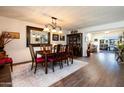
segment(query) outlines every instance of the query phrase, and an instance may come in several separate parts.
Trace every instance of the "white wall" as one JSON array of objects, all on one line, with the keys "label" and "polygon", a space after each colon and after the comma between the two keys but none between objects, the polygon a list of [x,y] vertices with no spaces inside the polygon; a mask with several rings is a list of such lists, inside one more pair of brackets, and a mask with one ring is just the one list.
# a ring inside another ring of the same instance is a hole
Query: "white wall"
[{"label": "white wall", "polygon": [[[5,31],[15,32],[19,32],[20,34],[20,39],[14,39],[12,42],[8,43],[6,47],[5,46],[5,50],[6,50],[8,55],[13,58],[14,62],[14,63],[18,63],[27,61],[31,60],[30,51],[29,53],[29,48],[26,47],[26,27],[27,25],[37,27],[41,27],[41,25],[28,22],[24,21],[22,21],[18,20],[5,17],[0,17],[0,32]],[[52,40],[51,38],[51,43],[56,44],[66,44],[66,40],[64,41],[58,42],[52,41]],[[66,31],[64,31],[65,33],[63,34],[66,34]]]},{"label": "white wall", "polygon": [[84,28],[79,29],[79,32],[82,33],[83,33],[83,56],[87,56],[86,49],[87,51],[87,47],[89,40],[88,42],[85,40],[88,33],[92,32],[101,31],[111,30],[115,29],[124,28],[124,21],[119,21],[121,22],[118,22],[106,24],[95,26]]}]

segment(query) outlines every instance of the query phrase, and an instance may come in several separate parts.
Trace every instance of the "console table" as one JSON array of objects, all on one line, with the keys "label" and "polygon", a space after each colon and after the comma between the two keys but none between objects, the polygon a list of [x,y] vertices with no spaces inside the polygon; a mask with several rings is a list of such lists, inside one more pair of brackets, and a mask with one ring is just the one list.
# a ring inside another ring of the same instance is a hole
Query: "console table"
[{"label": "console table", "polygon": [[5,64],[4,67],[0,67],[0,87],[12,87],[12,83],[11,74],[10,68],[8,64]]}]

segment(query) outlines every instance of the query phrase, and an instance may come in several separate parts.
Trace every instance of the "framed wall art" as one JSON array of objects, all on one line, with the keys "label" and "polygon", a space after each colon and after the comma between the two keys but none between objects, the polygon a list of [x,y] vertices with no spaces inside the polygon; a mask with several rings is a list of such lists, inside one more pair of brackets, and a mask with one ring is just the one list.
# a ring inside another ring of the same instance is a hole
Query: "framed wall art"
[{"label": "framed wall art", "polygon": [[20,39],[20,33],[18,32],[7,32],[10,37],[10,38],[15,39]]},{"label": "framed wall art", "polygon": [[55,41],[59,41],[59,35],[57,34],[52,34],[52,40]]},{"label": "framed wall art", "polygon": [[38,46],[42,44],[45,45],[43,44],[47,45],[45,44],[50,44],[50,32],[47,32],[43,31],[43,28],[35,27],[30,26],[26,26],[27,32],[27,47],[31,44],[34,46]]},{"label": "framed wall art", "polygon": [[60,41],[65,41],[65,36],[64,35],[60,35]]}]

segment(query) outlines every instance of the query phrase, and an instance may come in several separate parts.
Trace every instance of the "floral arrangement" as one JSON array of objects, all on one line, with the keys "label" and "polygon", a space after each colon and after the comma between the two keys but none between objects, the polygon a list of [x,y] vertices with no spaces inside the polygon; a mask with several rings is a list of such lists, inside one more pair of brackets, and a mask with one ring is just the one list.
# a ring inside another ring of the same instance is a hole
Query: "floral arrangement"
[{"label": "floral arrangement", "polygon": [[11,35],[7,32],[2,32],[0,35],[0,51],[5,51],[3,50],[6,44],[7,44],[11,41],[12,41]]}]

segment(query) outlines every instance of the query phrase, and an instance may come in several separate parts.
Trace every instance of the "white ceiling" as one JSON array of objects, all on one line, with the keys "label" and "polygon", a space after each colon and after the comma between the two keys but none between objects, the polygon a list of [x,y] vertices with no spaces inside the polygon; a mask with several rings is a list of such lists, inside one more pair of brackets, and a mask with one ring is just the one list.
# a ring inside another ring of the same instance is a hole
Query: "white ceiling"
[{"label": "white ceiling", "polygon": [[90,7],[92,6],[83,7],[85,6],[54,6],[30,6],[26,7],[22,6],[0,6],[0,16],[3,16],[13,18],[20,20],[22,20],[37,23],[43,25],[49,23],[51,23],[51,20],[49,16],[53,16],[58,18],[59,19],[58,24],[62,26],[66,29],[76,29],[85,27],[98,25],[120,21],[124,20],[124,7],[122,6],[110,6],[112,7],[106,6],[100,6],[102,7],[97,6],[93,7],[95,6]]},{"label": "white ceiling", "polygon": [[92,32],[89,34],[96,35],[100,36],[100,35],[113,34],[113,35],[122,34],[124,32],[124,28],[119,29],[110,30],[102,31],[98,31]]},{"label": "white ceiling", "polygon": [[[95,39],[93,38],[106,39],[118,39],[121,35],[122,37],[122,35],[124,31],[123,29],[116,29],[118,30],[113,30],[103,31],[90,33],[92,37],[93,41]],[[106,32],[107,32],[107,33],[106,34]]]}]

